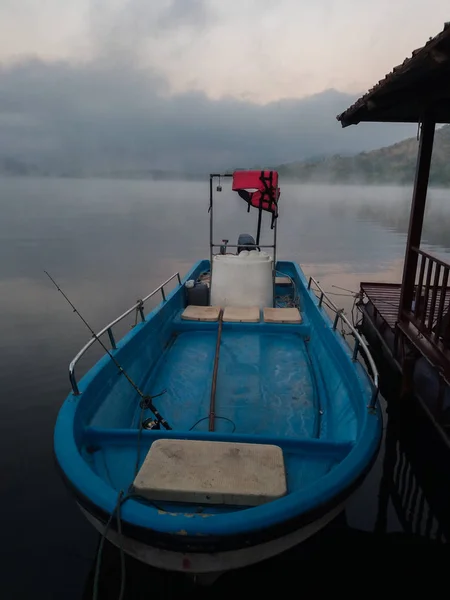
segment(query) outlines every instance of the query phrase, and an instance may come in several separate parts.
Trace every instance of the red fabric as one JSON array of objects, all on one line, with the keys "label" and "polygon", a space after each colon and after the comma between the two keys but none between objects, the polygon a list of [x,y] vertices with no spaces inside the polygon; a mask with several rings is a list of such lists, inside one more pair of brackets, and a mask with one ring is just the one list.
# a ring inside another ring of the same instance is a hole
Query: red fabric
[{"label": "red fabric", "polygon": [[[266,179],[267,183],[270,176],[270,171],[252,170],[254,171],[235,171],[233,174],[233,182],[232,189],[235,191],[239,189],[254,189],[262,191],[266,188],[261,180],[261,173]],[[278,174],[276,171],[272,171],[272,185],[275,189],[278,185]]]},{"label": "red fabric", "polygon": [[[280,191],[278,187],[278,173],[275,171],[255,171],[234,171],[232,187],[233,191],[241,191],[246,190],[248,193],[246,198],[243,196],[250,206],[263,209],[272,213],[275,219],[278,213],[277,203],[280,195]],[[257,190],[253,192],[248,192],[248,190]]]},{"label": "red fabric", "polygon": [[[268,198],[266,193],[262,200],[261,207],[263,210],[270,211],[276,214],[277,208],[276,201],[272,198],[272,202]],[[256,208],[260,208],[261,196],[262,196],[261,192],[257,191],[251,195],[250,204]]]}]

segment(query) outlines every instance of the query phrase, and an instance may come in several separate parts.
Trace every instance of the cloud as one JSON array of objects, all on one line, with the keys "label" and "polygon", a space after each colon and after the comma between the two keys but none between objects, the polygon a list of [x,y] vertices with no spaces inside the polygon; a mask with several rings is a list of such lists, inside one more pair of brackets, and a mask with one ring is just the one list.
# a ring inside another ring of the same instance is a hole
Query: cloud
[{"label": "cloud", "polygon": [[153,64],[157,66],[163,56],[168,51],[172,57],[177,56],[180,46],[185,47],[198,32],[205,29],[214,13],[206,0],[156,0],[152,2],[143,2],[143,0],[92,0],[89,4],[88,19],[93,57],[111,59],[121,63],[142,64]]},{"label": "cloud", "polygon": [[433,0],[433,11],[424,0],[379,0],[375,2],[356,0],[276,0],[137,0],[79,0],[72,2],[57,0],[1,0],[0,5],[0,55],[4,61],[27,54],[45,59],[92,60],[113,60],[124,67],[130,63],[150,68],[166,80],[171,92],[201,91],[216,99],[228,94],[264,103],[286,97],[303,97],[332,88],[349,93],[357,93],[368,88],[440,29],[448,16],[448,0]]},{"label": "cloud", "polygon": [[86,63],[50,62],[36,59],[14,63],[0,68],[0,157],[10,156],[53,172],[96,172],[133,169],[169,169],[200,172],[237,166],[271,165],[298,160],[314,155],[357,152],[393,142],[410,134],[412,128],[379,125],[354,127],[343,132],[334,117],[351,103],[355,97],[332,90],[302,99],[287,99],[262,105],[230,97],[214,100],[199,91],[170,95],[165,79],[150,70],[102,59]]}]

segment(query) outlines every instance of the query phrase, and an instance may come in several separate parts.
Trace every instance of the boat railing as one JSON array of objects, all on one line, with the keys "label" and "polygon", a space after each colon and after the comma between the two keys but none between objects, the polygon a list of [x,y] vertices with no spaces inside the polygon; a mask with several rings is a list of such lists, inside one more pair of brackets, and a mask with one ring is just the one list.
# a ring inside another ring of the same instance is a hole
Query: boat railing
[{"label": "boat railing", "polygon": [[352,359],[355,363],[358,359],[358,354],[362,354],[370,368],[369,374],[371,375],[374,389],[372,395],[368,408],[374,409],[379,393],[379,374],[374,360],[369,350],[367,345],[360,334],[352,323],[346,316],[343,309],[339,309],[322,288],[318,282],[311,276],[308,283],[308,290],[311,290],[312,283],[319,293],[318,300],[318,306],[322,307],[325,299],[327,306],[335,313],[332,328],[335,332],[340,321],[347,326],[355,340],[355,344],[353,348]]},{"label": "boat railing", "polygon": [[108,335],[112,351],[117,349],[117,347],[113,331],[113,327],[115,326],[132,313],[136,312],[136,324],[139,316],[142,322],[145,322],[144,305],[148,300],[160,292],[162,297],[162,301],[166,302],[166,294],[164,287],[177,277],[179,285],[181,285],[181,280],[179,271],[170,277],[145,297],[139,300],[122,314],[107,325],[88,341],[72,360],[69,366],[69,377],[73,394],[78,395],[80,394],[75,373],[75,368],[79,360],[94,343],[105,334]]}]

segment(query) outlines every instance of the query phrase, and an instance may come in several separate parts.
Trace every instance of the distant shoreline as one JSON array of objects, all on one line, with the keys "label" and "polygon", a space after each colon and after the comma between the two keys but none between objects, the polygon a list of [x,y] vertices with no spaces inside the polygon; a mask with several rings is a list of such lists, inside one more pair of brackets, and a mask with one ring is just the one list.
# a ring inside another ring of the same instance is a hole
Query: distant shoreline
[{"label": "distant shoreline", "polygon": [[[91,174],[87,175],[71,174],[40,174],[38,173],[22,174],[0,173],[0,179],[29,179],[88,180],[107,180],[130,181],[167,182],[206,182],[209,178],[209,174],[201,175],[187,175],[184,177],[178,176],[156,177],[143,174],[138,175],[110,174]],[[337,181],[303,180],[280,175],[280,183],[290,184],[318,186],[344,186],[385,187],[412,187],[414,181],[408,182],[384,181],[377,182],[359,180],[347,181]],[[430,181],[430,187],[435,188],[448,189],[450,185],[434,183]]]}]

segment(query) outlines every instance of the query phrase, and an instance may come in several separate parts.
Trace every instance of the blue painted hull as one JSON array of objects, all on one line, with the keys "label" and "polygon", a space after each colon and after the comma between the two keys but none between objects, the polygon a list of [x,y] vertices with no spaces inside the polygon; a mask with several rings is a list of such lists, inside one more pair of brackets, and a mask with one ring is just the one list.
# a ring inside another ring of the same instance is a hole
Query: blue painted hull
[{"label": "blue painted hull", "polygon": [[[159,306],[117,344],[116,358],[145,393],[155,395],[167,391],[153,402],[174,429],[170,431],[160,430],[142,431],[140,446],[141,463],[153,442],[164,437],[273,444],[282,447],[286,469],[288,494],[280,499],[252,508],[211,505],[199,507],[166,503],[156,506],[131,497],[122,505],[121,517],[124,536],[147,546],[185,555],[210,552],[228,552],[274,540],[308,525],[339,505],[360,482],[375,458],[381,437],[381,417],[379,409],[368,410],[373,389],[365,371],[353,358],[350,350],[308,287],[302,271],[294,262],[278,262],[277,269],[294,279],[304,320],[301,324],[223,323],[216,398],[216,431],[208,432],[209,401],[218,323],[181,321],[185,299],[183,285],[178,286]],[[138,429],[141,413],[139,397],[106,355],[80,380],[80,396],[69,395],[61,409],[55,429],[55,452],[60,469],[79,502],[100,523],[104,523],[115,509],[119,492],[128,490],[135,477]],[[209,261],[200,261],[183,280],[194,279],[209,268]]]}]

